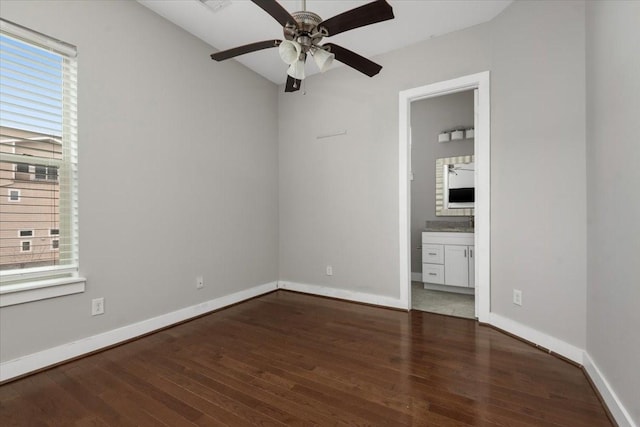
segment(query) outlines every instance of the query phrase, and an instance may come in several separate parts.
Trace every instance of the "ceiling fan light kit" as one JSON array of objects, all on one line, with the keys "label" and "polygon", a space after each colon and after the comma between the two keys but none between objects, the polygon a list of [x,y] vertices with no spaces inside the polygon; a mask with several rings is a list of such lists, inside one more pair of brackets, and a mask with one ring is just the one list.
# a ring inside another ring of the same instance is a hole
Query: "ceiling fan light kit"
[{"label": "ceiling fan light kit", "polygon": [[281,58],[286,64],[291,65],[298,61],[301,53],[302,52],[302,48],[300,44],[294,41],[288,40],[284,40],[279,47],[279,54]]},{"label": "ceiling fan light kit", "polygon": [[305,64],[304,60],[298,60],[291,64],[288,69],[287,74],[291,77],[298,80],[301,80],[305,78]]},{"label": "ceiling fan light kit", "polygon": [[[319,44],[324,37],[329,37],[349,30],[384,21],[394,18],[392,7],[384,0],[377,0],[342,13],[323,21],[320,16],[306,10],[290,13],[274,0],[250,0],[269,14],[283,26],[283,35],[285,40],[269,40],[242,46],[212,54],[211,58],[217,61],[222,61],[233,57],[267,48],[278,47],[280,57],[289,67],[287,71],[288,77],[285,86],[285,92],[293,92],[300,89],[299,81],[305,78],[304,68],[307,54],[311,54],[320,71],[324,72],[329,69],[334,59],[343,63],[370,77],[379,73],[381,66],[347,49],[332,43]],[[303,10],[307,2],[303,0]]]},{"label": "ceiling fan light kit", "polygon": [[335,58],[335,55],[321,48],[317,48],[311,51],[313,57],[316,64],[321,72],[327,71],[330,67],[332,63]]}]

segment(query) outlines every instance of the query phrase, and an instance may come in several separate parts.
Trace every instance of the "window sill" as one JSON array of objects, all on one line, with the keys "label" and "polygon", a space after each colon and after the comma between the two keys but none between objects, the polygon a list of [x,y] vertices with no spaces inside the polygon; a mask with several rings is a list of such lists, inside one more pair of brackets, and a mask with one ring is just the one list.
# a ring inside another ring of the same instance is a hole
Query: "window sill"
[{"label": "window sill", "polygon": [[23,283],[0,286],[0,307],[9,306],[34,301],[79,293],[84,292],[86,279],[81,277],[68,277],[61,278],[28,282],[29,283]]}]

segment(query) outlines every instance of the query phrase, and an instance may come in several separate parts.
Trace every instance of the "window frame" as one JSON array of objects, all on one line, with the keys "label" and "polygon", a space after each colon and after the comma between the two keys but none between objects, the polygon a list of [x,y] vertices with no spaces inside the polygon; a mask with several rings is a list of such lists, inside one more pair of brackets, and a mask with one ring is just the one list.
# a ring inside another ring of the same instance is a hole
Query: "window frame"
[{"label": "window frame", "polygon": [[[58,168],[57,166],[53,166],[35,165],[33,173],[29,172],[33,177],[31,180],[39,182],[44,182],[57,183],[59,175]],[[55,171],[55,174],[51,172],[51,171]],[[17,172],[20,173],[25,173],[23,172]]]},{"label": "window frame", "polygon": [[[20,189],[12,189],[10,188],[9,187],[7,196],[8,202],[15,203],[17,203],[21,201],[21,193]],[[17,198],[15,199],[13,199],[12,194],[12,192],[17,192]]]},{"label": "window frame", "polygon": [[[33,180],[36,166],[45,166],[45,177],[37,181],[65,184],[65,192],[61,190],[60,213],[60,221],[57,235],[48,234],[60,243],[63,238],[70,248],[68,260],[65,264],[8,270],[0,270],[0,307],[24,303],[43,299],[84,292],[86,279],[79,276],[78,235],[78,199],[77,112],[77,50],[74,46],[4,19],[0,17],[0,33],[9,38],[44,50],[60,56],[62,68],[62,90],[62,160],[51,159],[47,160],[41,159],[38,163],[28,160],[29,170],[34,169]],[[22,197],[20,189],[9,189],[7,196],[11,203],[20,202]],[[3,160],[12,163],[26,163],[17,154],[2,153]],[[50,178],[55,175],[48,173],[51,167],[56,168],[55,180]],[[27,253],[33,251],[33,242],[29,240],[30,251],[23,251]],[[12,191],[18,191],[17,199],[12,199]],[[20,241],[20,249],[22,253],[22,244],[26,239]],[[52,250],[59,251],[54,249],[51,241]]]},{"label": "window frame", "polygon": [[[15,166],[15,173],[24,173],[29,174],[30,172],[30,165],[27,163],[16,163]],[[26,167],[26,171],[24,170],[19,170],[21,165]],[[17,179],[14,175],[14,180],[18,180]],[[15,148],[14,146],[14,150],[15,152]]]},{"label": "window frame", "polygon": [[[20,243],[20,253],[29,253],[33,252],[32,241],[33,240],[21,240]],[[28,248],[26,251],[24,248],[24,244],[26,243],[28,244]]]},{"label": "window frame", "polygon": [[[19,229],[18,232],[18,237],[35,237],[35,230],[33,229]],[[22,233],[24,232],[30,232],[30,234],[28,235],[23,235]]]},{"label": "window frame", "polygon": [[[48,166],[46,169],[46,181],[49,182],[56,182],[56,184],[59,180],[59,172],[57,167],[52,166]],[[51,173],[51,171],[55,171],[55,174]]]},{"label": "window frame", "polygon": [[35,165],[34,168],[34,180],[39,181],[46,181],[47,179],[47,166]]}]

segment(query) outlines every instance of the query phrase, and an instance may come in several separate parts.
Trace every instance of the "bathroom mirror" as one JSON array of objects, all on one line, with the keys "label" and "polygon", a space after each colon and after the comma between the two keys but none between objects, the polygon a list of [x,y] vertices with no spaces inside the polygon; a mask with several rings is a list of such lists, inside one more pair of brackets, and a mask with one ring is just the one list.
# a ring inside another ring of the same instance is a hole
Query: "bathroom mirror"
[{"label": "bathroom mirror", "polygon": [[474,216],[475,186],[475,164],[473,155],[443,158],[436,159],[436,216]]}]

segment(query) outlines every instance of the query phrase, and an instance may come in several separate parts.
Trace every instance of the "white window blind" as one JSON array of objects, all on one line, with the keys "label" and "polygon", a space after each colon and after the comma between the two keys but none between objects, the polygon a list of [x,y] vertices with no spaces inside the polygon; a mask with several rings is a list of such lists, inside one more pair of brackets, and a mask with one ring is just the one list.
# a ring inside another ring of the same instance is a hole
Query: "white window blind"
[{"label": "white window blind", "polygon": [[[16,289],[16,285],[39,283],[57,284],[54,279],[78,276],[77,144],[77,68],[75,47],[0,18],[0,294],[6,293],[9,288]],[[20,234],[20,230],[32,230],[28,245]],[[55,229],[55,244],[51,239]]]}]

